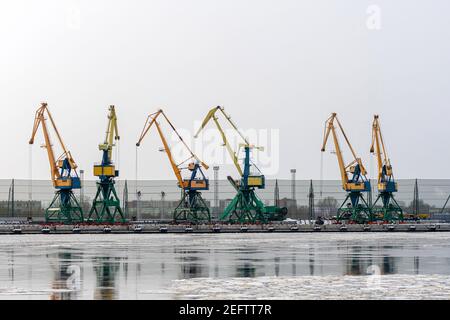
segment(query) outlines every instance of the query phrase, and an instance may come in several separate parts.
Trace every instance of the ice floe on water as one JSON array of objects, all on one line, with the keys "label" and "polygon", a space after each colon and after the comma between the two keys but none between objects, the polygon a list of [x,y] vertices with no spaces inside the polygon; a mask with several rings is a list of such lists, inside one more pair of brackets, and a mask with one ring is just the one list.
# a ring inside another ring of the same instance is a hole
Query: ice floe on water
[{"label": "ice floe on water", "polygon": [[306,299],[354,300],[365,299],[390,300],[401,299],[409,300],[414,299],[450,299],[450,276],[444,275],[399,275],[367,276],[319,276],[282,277],[235,278],[223,279],[200,278],[194,279],[173,281],[171,291],[174,299],[217,299],[221,300],[236,299],[259,299],[263,300],[284,299]]},{"label": "ice floe on water", "polygon": [[0,287],[0,299],[3,299],[8,296],[17,295],[34,296],[38,295],[42,295],[46,296],[51,293],[64,293],[73,292],[73,290],[63,289],[32,289],[34,290],[24,288],[14,287]]}]

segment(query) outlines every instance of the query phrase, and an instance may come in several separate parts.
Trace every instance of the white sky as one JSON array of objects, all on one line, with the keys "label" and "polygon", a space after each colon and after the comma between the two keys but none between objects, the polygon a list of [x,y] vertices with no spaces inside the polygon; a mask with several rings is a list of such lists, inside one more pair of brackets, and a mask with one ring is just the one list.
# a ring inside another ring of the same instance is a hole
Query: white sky
[{"label": "white sky", "polygon": [[[1,103],[0,130],[1,147],[0,178],[26,178],[30,176],[28,143],[35,111],[41,101],[47,101],[64,139],[79,165],[91,179],[92,164],[101,160],[98,145],[104,136],[107,107],[116,104],[121,135],[120,156],[121,178],[135,179],[135,145],[147,115],[162,106],[176,126],[192,132],[209,108],[222,104],[243,129],[279,129],[280,143],[273,157],[279,159],[278,178],[289,178],[289,168],[297,168],[298,179],[317,179],[321,176],[320,153],[324,122],[331,112],[337,112],[353,145],[372,173],[375,162],[369,154],[371,122],[374,113],[380,113],[383,131],[397,178],[450,178],[447,167],[450,162],[449,134],[450,62],[450,2],[443,0],[381,0],[377,1],[351,0],[344,1],[328,0],[303,1],[297,0],[190,0],[114,1],[8,0],[0,3],[0,99]],[[169,165],[163,154],[157,151],[160,144],[153,130],[139,151],[139,179],[172,179]],[[46,153],[39,148],[43,136],[40,131],[33,152],[32,178],[47,179],[49,175]],[[330,180],[340,178],[334,154],[326,153],[323,160],[323,177]],[[381,30],[370,30],[366,26],[368,6],[374,4],[381,8]],[[221,175],[236,174],[232,167],[226,167]]]}]

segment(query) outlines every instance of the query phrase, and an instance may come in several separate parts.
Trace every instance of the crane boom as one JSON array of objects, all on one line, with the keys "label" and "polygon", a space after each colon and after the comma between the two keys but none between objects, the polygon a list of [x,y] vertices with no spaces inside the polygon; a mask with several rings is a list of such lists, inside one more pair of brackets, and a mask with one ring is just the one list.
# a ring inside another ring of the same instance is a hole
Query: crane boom
[{"label": "crane boom", "polygon": [[378,167],[378,182],[379,184],[384,182],[384,177],[385,173],[390,178],[393,174],[392,167],[388,156],[386,150],[383,138],[379,121],[379,116],[374,114],[374,119],[372,127],[372,142],[370,150],[370,153],[376,154]]},{"label": "crane boom", "polygon": [[167,155],[173,171],[178,181],[180,186],[182,186],[183,182],[183,177],[182,179],[181,171],[176,164],[169,146],[162,130],[158,122],[155,121],[155,124],[160,137],[164,146],[164,149]]},{"label": "crane boom", "polygon": [[120,200],[115,187],[115,180],[119,175],[119,170],[117,170],[112,160],[112,153],[115,142],[120,139],[118,131],[118,120],[114,104],[110,105],[108,111],[107,120],[107,127],[104,142],[98,145],[100,151],[102,151],[102,159],[100,164],[94,164],[93,169],[94,176],[99,177],[99,181],[97,183],[97,191],[92,203],[92,204],[88,217],[88,222],[105,223],[103,222],[114,223],[119,221],[123,223],[127,221],[126,214],[128,213],[123,211],[120,202]]},{"label": "crane boom", "polygon": [[[265,177],[255,165],[251,163],[250,154],[251,149],[263,150],[263,148],[251,145],[231,119],[231,117],[225,112],[223,107],[218,106],[208,111],[203,121],[195,136],[195,139],[211,120],[213,120],[222,138],[223,144],[226,148],[236,168],[240,175],[240,180],[235,180],[228,175],[228,180],[237,193],[236,195],[227,206],[219,219],[224,221],[226,220],[232,223],[260,222],[265,223],[269,221],[283,221],[287,213],[287,208],[280,208],[277,206],[266,206],[256,194],[255,189],[265,189]],[[237,132],[244,143],[239,143],[236,153],[231,147],[229,141],[217,117],[218,112],[222,114],[233,130]],[[241,147],[244,149],[244,160],[242,165],[239,164],[238,155]],[[250,173],[252,164],[259,172],[255,174]]]},{"label": "crane boom", "polygon": [[107,127],[104,143],[99,145],[99,150],[106,151],[107,156],[106,162],[112,162],[112,150],[115,145],[114,141],[120,140],[118,129],[118,124],[117,117],[114,104],[109,107]]},{"label": "crane boom", "polygon": [[231,117],[225,111],[223,107],[217,106],[209,111],[206,116],[201,125],[201,126],[197,132],[194,137],[197,138],[202,130],[203,130],[212,118],[222,138],[224,146],[225,146],[237,170],[242,177],[244,173],[242,167],[239,163],[239,160],[237,154],[231,147],[224,131],[218,120],[216,113],[218,112],[222,113],[225,118],[230,125],[235,130],[245,143],[241,145],[245,147],[260,149],[263,149],[250,145],[248,141],[231,119]]},{"label": "crane boom", "polygon": [[[139,147],[147,134],[154,124],[157,130],[164,147],[164,150],[168,158],[172,169],[178,182],[178,187],[182,188],[182,195],[180,200],[173,212],[173,219],[175,222],[180,221],[188,221],[191,223],[197,223],[201,221],[211,221],[211,217],[210,210],[206,202],[203,198],[200,191],[209,190],[209,182],[202,170],[202,167],[208,169],[209,167],[195,155],[171,122],[162,109],[148,116],[136,146]],[[169,145],[160,124],[158,120],[160,116],[165,120],[181,142],[188,151],[190,155],[187,159],[178,164],[176,163]],[[182,174],[183,169],[188,169],[191,173],[190,177],[183,179]],[[196,160],[189,163],[187,167],[182,168],[181,165],[193,159]],[[201,177],[197,176],[199,173]]]},{"label": "crane boom", "polygon": [[[50,166],[52,183],[56,187],[70,187],[70,174],[73,169],[76,174],[77,165],[70,152],[66,147],[58,130],[54,120],[48,108],[47,103],[41,103],[41,105],[36,112],[33,128],[29,144],[34,144],[35,137],[41,124],[45,142],[44,146],[47,151]],[[59,158],[56,158],[50,136],[45,116],[46,114],[56,135],[63,152]],[[64,170],[68,170],[68,176],[63,177],[62,174]]]},{"label": "crane boom", "polygon": [[[149,115],[145,123],[139,139],[135,146],[139,147],[152,126],[155,125],[164,147],[164,150],[166,153],[173,171],[178,181],[180,187],[185,188],[190,184],[185,180],[184,181],[181,172],[180,165],[185,162],[191,159],[195,159],[201,166],[207,170],[209,166],[198,158],[193,152],[178,132],[171,122],[162,109],[161,109],[154,113]],[[166,138],[162,130],[160,125],[157,120],[159,116],[163,116],[166,121],[190,154],[190,158],[184,161],[180,164],[176,163],[169,146]]]},{"label": "crane boom", "polygon": [[336,155],[338,160],[339,167],[341,175],[341,180],[344,188],[345,190],[345,185],[348,180],[348,175],[345,169],[345,165],[343,157],[338,139],[335,128],[333,122],[333,120],[336,115],[337,114],[333,114],[332,117],[327,120],[328,123],[324,137],[323,145],[321,151],[325,153],[325,149],[326,145],[330,132],[332,133],[334,143],[336,151]]},{"label": "crane boom", "polygon": [[[321,151],[324,152],[331,132],[332,135],[340,171],[342,187],[347,193],[346,197],[337,211],[336,221],[347,220],[362,223],[373,221],[373,217],[369,203],[363,196],[363,192],[371,192],[371,187],[370,182],[366,176],[366,170],[363,165],[361,159],[356,154],[338,118],[336,113],[332,113],[325,123],[324,138]],[[353,159],[349,164],[345,163],[342,150],[338,138],[338,131],[340,131],[344,138],[348,148],[351,152]]]},{"label": "crane boom", "polygon": [[[379,193],[377,198],[373,204],[372,210],[377,218],[381,218],[385,221],[393,221],[397,220],[401,221],[404,219],[403,210],[394,198],[394,194],[398,189],[397,184],[395,181],[390,160],[387,154],[378,115],[374,115],[374,120],[372,126],[372,141],[370,151],[371,153],[376,155],[378,168],[377,181],[377,185]],[[380,199],[382,203],[382,207],[376,206]]]},{"label": "crane boom", "polygon": [[[342,186],[345,190],[356,190],[364,187],[357,183],[361,175],[364,176],[368,173],[363,165],[361,160],[356,154],[338,118],[336,113],[332,113],[332,115],[327,119],[325,127],[323,144],[321,150],[324,153],[326,146],[330,133],[330,131],[332,135],[339,166],[341,176]],[[336,130],[337,130],[334,121],[336,121],[337,125],[345,140],[347,145],[351,151],[353,157],[353,161],[346,165],[343,157],[342,150],[340,146]],[[352,173],[353,175],[352,179],[349,179],[349,173]]]},{"label": "crane boom", "polygon": [[107,120],[107,127],[104,142],[99,144],[99,150],[102,151],[102,160],[100,164],[94,164],[93,171],[94,176],[102,177],[106,180],[110,180],[110,178],[119,177],[119,169],[117,171],[112,159],[113,151],[113,147],[115,147],[115,141],[119,140],[120,138],[118,131],[118,121],[116,111],[114,105],[110,105],[108,111]]},{"label": "crane boom", "polygon": [[[72,190],[81,188],[81,182],[76,170],[77,166],[70,152],[66,147],[63,141],[52,116],[48,108],[47,103],[43,102],[36,112],[32,133],[29,142],[30,145],[34,144],[35,138],[40,125],[42,128],[45,142],[43,146],[47,151],[51,174],[51,178],[55,191],[55,195],[49,206],[45,209],[45,222],[70,223],[84,222],[83,211]],[[52,127],[54,132],[56,133],[57,139],[63,151],[60,157],[56,158],[50,136],[49,127]],[[48,125],[46,115],[50,121],[50,125]]]}]

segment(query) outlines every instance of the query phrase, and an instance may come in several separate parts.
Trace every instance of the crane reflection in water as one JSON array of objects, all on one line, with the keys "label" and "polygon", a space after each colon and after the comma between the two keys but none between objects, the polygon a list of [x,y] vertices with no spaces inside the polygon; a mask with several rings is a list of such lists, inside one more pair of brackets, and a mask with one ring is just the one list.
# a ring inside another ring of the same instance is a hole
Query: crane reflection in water
[{"label": "crane reflection in water", "polygon": [[74,264],[74,261],[82,261],[82,253],[76,250],[69,248],[62,248],[58,252],[46,255],[50,262],[50,265],[53,271],[52,292],[50,296],[50,300],[71,300],[78,299],[82,289],[82,285],[81,281],[83,273],[82,267],[78,264]]},{"label": "crane reflection in water", "polygon": [[94,265],[94,269],[96,276],[96,287],[94,293],[94,299],[99,300],[111,300],[118,299],[118,290],[116,284],[116,278],[120,268],[121,257],[111,257],[105,256],[107,257],[97,257],[93,259]]}]

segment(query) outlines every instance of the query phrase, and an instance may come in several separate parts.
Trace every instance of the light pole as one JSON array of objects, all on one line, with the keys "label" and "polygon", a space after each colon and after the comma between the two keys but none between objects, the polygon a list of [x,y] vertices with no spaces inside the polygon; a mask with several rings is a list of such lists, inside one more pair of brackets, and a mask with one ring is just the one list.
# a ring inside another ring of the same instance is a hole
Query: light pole
[{"label": "light pole", "polygon": [[164,211],[165,207],[165,199],[166,193],[163,191],[161,191],[161,205],[162,207],[160,211],[160,220],[161,222],[165,213]]},{"label": "light pole", "polygon": [[140,221],[140,202],[142,194],[141,191],[137,191],[137,199],[136,212],[137,220]]},{"label": "light pole", "polygon": [[84,205],[84,170],[81,169],[80,172],[81,187],[80,190],[80,200],[81,206],[83,209]]},{"label": "light pole", "polygon": [[213,213],[218,213],[219,209],[219,171],[220,167],[219,166],[215,166],[213,167],[214,173],[214,204],[215,212]]},{"label": "light pole", "polygon": [[309,208],[308,206],[309,212],[309,218],[311,224],[313,222],[311,221],[315,218],[314,199],[314,193],[313,182],[314,181],[310,180],[310,186],[308,198],[309,198]]},{"label": "light pole", "polygon": [[291,196],[292,200],[296,200],[296,169],[292,169],[290,170],[291,174]]}]

